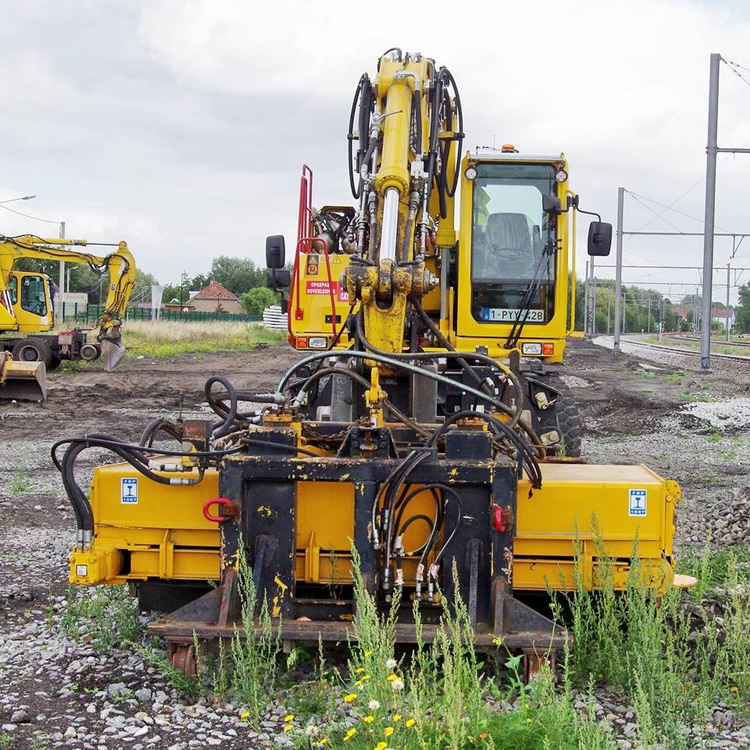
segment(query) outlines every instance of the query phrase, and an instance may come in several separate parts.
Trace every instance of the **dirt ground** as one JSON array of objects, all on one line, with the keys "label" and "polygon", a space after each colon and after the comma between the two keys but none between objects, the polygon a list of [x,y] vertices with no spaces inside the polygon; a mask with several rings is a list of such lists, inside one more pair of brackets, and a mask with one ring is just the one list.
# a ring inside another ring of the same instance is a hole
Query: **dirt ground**
[{"label": "dirt ground", "polygon": [[[247,352],[189,356],[157,361],[144,359],[125,362],[112,374],[94,367],[51,375],[47,404],[0,403],[0,681],[0,740],[3,747],[103,747],[111,721],[107,691],[120,680],[135,685],[144,679],[123,654],[103,663],[91,662],[91,669],[109,673],[84,692],[84,680],[69,678],[72,687],[61,687],[59,679],[70,677],[69,663],[81,661],[83,672],[92,656],[48,629],[58,621],[67,589],[65,557],[74,537],[74,518],[48,451],[56,440],[89,432],[103,432],[134,441],[151,417],[204,411],[202,387],[209,374],[226,374],[240,389],[272,389],[283,371],[300,356],[284,345]],[[750,365],[745,373],[717,371],[708,375],[684,372],[578,341],[572,343],[565,367],[566,378],[578,402],[584,420],[584,457],[592,462],[643,463],[681,484],[686,497],[679,509],[678,545],[701,545],[712,526],[720,532],[738,497],[749,487],[750,435],[746,425],[725,418],[750,391]],[[158,747],[181,748],[205,746],[193,730],[184,732],[178,727],[156,733],[152,714],[175,700],[168,695],[166,700],[128,698],[112,706],[141,732],[116,740],[110,732],[108,747]],[[750,540],[747,515],[732,520],[738,541]],[[690,412],[695,405],[713,406],[718,422]],[[234,726],[218,708],[212,714],[226,732]],[[150,675],[149,690],[159,695],[159,677]],[[266,747],[232,740],[226,747]],[[207,721],[206,737],[210,737],[214,718]]]}]

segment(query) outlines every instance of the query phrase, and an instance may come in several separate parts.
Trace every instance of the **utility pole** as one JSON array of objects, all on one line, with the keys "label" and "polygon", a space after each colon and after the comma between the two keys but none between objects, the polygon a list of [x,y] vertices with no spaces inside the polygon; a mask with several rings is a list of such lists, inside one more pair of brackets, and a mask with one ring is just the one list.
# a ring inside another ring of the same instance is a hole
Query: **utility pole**
[{"label": "utility pole", "polygon": [[651,298],[652,297],[648,296],[647,301],[647,331],[650,335],[651,329],[650,327],[651,323],[650,324],[651,316]]},{"label": "utility pole", "polygon": [[[60,305],[60,320],[64,320],[65,310],[65,293],[66,289],[65,278],[65,261],[61,259],[59,266],[60,266],[59,271],[60,281],[59,285]],[[65,239],[65,221],[59,223],[59,239]]]},{"label": "utility pole", "polygon": [[616,269],[615,292],[614,331],[614,340],[613,347],[616,351],[620,349],[620,335],[621,327],[624,327],[624,316],[621,307],[622,277],[623,228],[624,187],[618,187],[616,243]]},{"label": "utility pole", "polygon": [[730,263],[727,263],[727,274],[726,305],[725,316],[726,338],[727,343],[731,341],[730,337],[731,322],[730,311]]},{"label": "utility pole", "polygon": [[606,334],[609,335],[610,333],[610,312],[611,304],[609,299],[607,299],[607,325]]},{"label": "utility pole", "polygon": [[583,328],[584,336],[588,336],[588,323],[589,319],[588,315],[589,301],[589,262],[587,259],[586,264],[586,268],[584,286],[584,305]]},{"label": "utility pole", "polygon": [[594,268],[594,259],[592,256],[592,301],[591,324],[591,333],[592,339],[596,334],[596,320],[597,298],[597,280],[593,272]]},{"label": "utility pole", "polygon": [[708,372],[710,368],[711,319],[712,291],[712,275],[714,246],[717,151],[719,84],[719,72],[721,55],[713,52],[710,56],[710,70],[706,169],[703,271],[703,325],[701,333],[701,371]]}]

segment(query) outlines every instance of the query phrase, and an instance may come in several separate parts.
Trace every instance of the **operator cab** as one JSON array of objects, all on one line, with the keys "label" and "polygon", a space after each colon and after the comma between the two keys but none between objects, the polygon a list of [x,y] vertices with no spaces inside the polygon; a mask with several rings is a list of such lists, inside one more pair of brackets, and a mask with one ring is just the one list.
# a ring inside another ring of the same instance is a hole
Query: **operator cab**
[{"label": "operator cab", "polygon": [[51,328],[54,316],[53,309],[53,296],[50,278],[45,274],[34,272],[28,272],[14,271],[13,275],[9,277],[7,299],[22,330],[33,331],[45,331]]},{"label": "operator cab", "polygon": [[[556,275],[557,226],[556,213],[545,211],[543,197],[556,194],[555,175],[558,171],[554,164],[526,164],[497,162],[477,164],[472,184],[473,198],[471,247],[471,315],[478,323],[515,322],[522,308],[526,310],[527,323],[546,323],[554,316],[554,286]],[[529,284],[535,282],[532,295],[528,294]]]},{"label": "operator cab", "polygon": [[[512,146],[500,151],[479,149],[466,155],[462,167],[462,205],[457,258],[457,294],[453,301],[456,324],[455,348],[471,350],[479,346],[486,348],[491,356],[505,357],[509,349],[519,347],[523,353],[558,362],[562,360],[566,337],[572,328],[568,313],[574,288],[569,274],[574,261],[575,241],[572,219],[574,211],[588,213],[578,208],[578,196],[569,188],[567,162],[564,155],[530,155],[518,153]],[[608,255],[611,241],[611,226],[600,221],[591,223],[588,252],[593,255]]]}]

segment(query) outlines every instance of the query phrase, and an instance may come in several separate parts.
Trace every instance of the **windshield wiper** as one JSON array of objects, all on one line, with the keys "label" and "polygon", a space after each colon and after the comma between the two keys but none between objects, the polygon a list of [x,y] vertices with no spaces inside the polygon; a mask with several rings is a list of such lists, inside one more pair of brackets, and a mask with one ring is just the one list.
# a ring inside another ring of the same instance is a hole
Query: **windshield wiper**
[{"label": "windshield wiper", "polygon": [[512,349],[516,347],[521,336],[532,301],[538,290],[540,282],[539,275],[545,260],[547,256],[551,256],[557,248],[556,242],[549,241],[545,246],[534,271],[530,282],[523,294],[520,304],[517,318],[514,322],[508,337],[504,345],[504,349]]}]

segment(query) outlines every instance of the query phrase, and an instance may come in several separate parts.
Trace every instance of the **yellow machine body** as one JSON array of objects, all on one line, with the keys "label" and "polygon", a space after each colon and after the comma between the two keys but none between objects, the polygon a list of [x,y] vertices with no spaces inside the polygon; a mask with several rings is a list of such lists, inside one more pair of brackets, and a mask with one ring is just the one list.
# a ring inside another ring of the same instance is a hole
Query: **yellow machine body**
[{"label": "yellow machine body", "polygon": [[[596,588],[602,556],[611,560],[615,588],[625,588],[634,551],[638,553],[646,581],[663,592],[673,583],[672,547],[675,509],[681,493],[677,483],[663,479],[644,466],[560,464],[544,464],[542,489],[532,491],[526,479],[518,483],[518,514],[511,577],[515,591],[574,590],[580,582],[585,588]],[[168,487],[146,479],[127,464],[114,464],[96,468],[91,488],[91,502],[96,522],[94,543],[88,550],[74,549],[70,558],[70,583],[82,585],[136,581],[212,581],[220,579],[220,537],[217,523],[205,519],[202,510],[205,502],[218,496],[218,471],[209,469],[200,485]],[[338,585],[351,583],[351,541],[354,531],[354,485],[343,476],[339,482],[296,482],[296,578],[301,583]],[[424,542],[424,528],[409,528],[403,544],[407,552]],[[413,580],[417,557],[408,555],[404,561],[405,581]],[[415,500],[414,512],[428,512],[432,502],[427,493]],[[122,489],[137,481],[136,503]]]},{"label": "yellow machine body", "polygon": [[[540,156],[515,153],[466,153],[461,165],[460,227],[453,237],[458,251],[427,259],[424,267],[440,281],[423,298],[424,310],[438,318],[441,331],[456,350],[471,351],[484,346],[491,357],[507,358],[509,352],[505,345],[513,326],[513,319],[502,322],[478,319],[472,311],[472,292],[476,282],[472,275],[472,265],[475,261],[476,231],[481,222],[481,210],[492,214],[493,196],[484,191],[481,207],[477,202],[479,190],[476,179],[466,179],[467,170],[486,165],[546,166],[566,178],[554,183],[557,197],[563,206],[572,193],[568,181],[568,164],[564,155]],[[328,253],[321,251],[319,245],[300,245],[295,254],[295,277],[290,290],[289,311],[290,343],[300,350],[323,350],[329,347],[336,331],[342,326],[353,302],[355,313],[360,307],[344,283],[351,256],[344,253]],[[518,345],[524,357],[558,363],[563,361],[567,337],[574,334],[576,277],[571,270],[575,264],[575,213],[571,221],[568,212],[562,212],[554,219],[558,247],[554,260],[553,284],[544,292],[552,297],[544,310],[532,310],[525,323]],[[455,264],[455,285],[441,278],[450,263]],[[337,341],[336,348],[348,348],[352,341],[345,333]],[[400,314],[397,322],[387,326],[400,333],[402,326]],[[384,316],[378,305],[371,305],[378,316]],[[502,314],[512,316],[512,310],[501,310]],[[371,321],[370,329],[375,328],[379,321]]]}]

